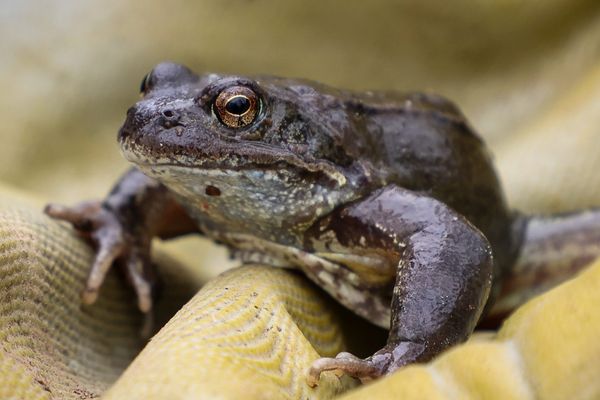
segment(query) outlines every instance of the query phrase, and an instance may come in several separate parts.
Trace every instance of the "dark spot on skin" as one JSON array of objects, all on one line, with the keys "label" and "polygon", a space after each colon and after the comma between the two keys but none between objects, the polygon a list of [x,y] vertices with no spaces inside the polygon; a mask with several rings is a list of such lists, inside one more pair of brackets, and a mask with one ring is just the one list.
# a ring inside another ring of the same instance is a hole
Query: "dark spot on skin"
[{"label": "dark spot on skin", "polygon": [[211,196],[220,196],[221,192],[220,189],[214,186],[210,185],[208,185],[207,187],[206,185],[205,191],[206,195]]}]

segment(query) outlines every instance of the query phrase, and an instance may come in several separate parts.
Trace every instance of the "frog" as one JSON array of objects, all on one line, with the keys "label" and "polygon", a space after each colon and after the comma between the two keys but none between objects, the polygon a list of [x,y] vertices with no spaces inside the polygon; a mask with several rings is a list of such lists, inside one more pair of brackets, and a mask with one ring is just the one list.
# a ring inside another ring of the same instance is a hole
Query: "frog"
[{"label": "frog", "polygon": [[414,363],[426,362],[451,347],[465,341],[482,321],[504,315],[533,294],[574,274],[600,253],[600,212],[595,209],[549,216],[528,216],[509,207],[489,149],[456,105],[442,96],[427,92],[363,91],[342,90],[308,80],[263,76],[198,74],[175,62],[162,62],[142,79],[140,100],[129,109],[117,138],[124,157],[133,164],[103,200],[84,201],[73,206],[47,204],[46,215],[68,222],[97,249],[82,296],[82,302],[89,305],[97,299],[103,280],[113,264],[121,265],[134,289],[140,311],[151,314],[157,279],[150,254],[153,238],[167,239],[195,232],[225,246],[242,264],[255,263],[299,270],[338,302],[356,314],[389,332],[384,347],[364,359],[347,352],[314,361],[306,377],[311,386],[317,385],[323,371],[346,374],[366,383]]}]

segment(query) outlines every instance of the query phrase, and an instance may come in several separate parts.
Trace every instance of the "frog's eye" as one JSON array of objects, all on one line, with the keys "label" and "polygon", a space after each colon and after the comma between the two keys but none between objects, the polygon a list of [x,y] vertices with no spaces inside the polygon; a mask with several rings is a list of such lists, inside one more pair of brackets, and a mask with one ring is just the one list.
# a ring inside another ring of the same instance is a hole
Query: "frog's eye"
[{"label": "frog's eye", "polygon": [[231,128],[240,128],[251,124],[256,118],[259,112],[261,104],[259,96],[250,88],[243,86],[233,86],[225,89],[219,93],[214,102],[213,107],[213,111],[222,123]]}]

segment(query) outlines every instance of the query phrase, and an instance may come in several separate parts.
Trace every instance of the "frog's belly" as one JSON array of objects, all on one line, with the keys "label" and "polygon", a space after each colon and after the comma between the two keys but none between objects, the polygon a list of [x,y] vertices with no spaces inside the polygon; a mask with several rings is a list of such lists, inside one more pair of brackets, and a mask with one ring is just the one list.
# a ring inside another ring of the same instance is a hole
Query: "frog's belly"
[{"label": "frog's belly", "polygon": [[[279,267],[289,267],[301,269],[308,277],[346,307],[360,316],[381,327],[389,328],[390,320],[390,307],[393,281],[389,277],[377,278],[377,260],[373,260],[374,269],[370,270],[364,267],[370,261],[362,257],[354,257],[350,255],[330,253],[325,254],[314,254],[292,247],[282,245],[250,235],[230,233],[219,234],[219,239],[231,246],[243,261],[265,263]],[[357,262],[342,264],[334,261],[353,260]],[[363,266],[352,270],[348,265]]]}]

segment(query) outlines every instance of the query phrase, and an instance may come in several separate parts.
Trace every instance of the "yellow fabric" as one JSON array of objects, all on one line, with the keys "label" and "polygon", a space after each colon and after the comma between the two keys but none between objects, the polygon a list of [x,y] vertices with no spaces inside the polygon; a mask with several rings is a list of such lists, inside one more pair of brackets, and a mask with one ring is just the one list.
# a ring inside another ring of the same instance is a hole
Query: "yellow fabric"
[{"label": "yellow fabric", "polygon": [[[99,395],[115,382],[103,399],[326,399],[354,387],[355,381],[325,373],[320,386],[313,390],[305,384],[306,369],[318,355],[331,356],[346,347],[337,306],[297,272],[253,265],[232,270],[207,284],[168,322],[129,366],[143,342],[139,337],[140,318],[130,289],[114,274],[110,275],[97,305],[81,307],[79,296],[92,255],[90,248],[74,236],[70,228],[44,217],[36,206],[14,205],[14,194],[0,197],[0,399],[82,399]],[[448,399],[592,399],[600,397],[600,342],[597,337],[600,330],[600,260],[578,277],[524,305],[507,321],[497,335],[475,339],[446,353],[426,366],[414,366],[347,394],[345,399]],[[198,288],[198,278],[172,260],[157,253],[166,288],[157,306],[159,323],[173,313]]]},{"label": "yellow fabric", "polygon": [[[29,202],[0,192],[0,373],[0,399],[10,398],[21,399],[38,398],[67,399],[90,398],[103,392],[119,375],[144,345],[140,337],[141,318],[137,311],[131,291],[116,274],[110,274],[102,291],[101,299],[93,306],[82,306],[79,298],[93,255],[91,249],[75,236],[71,229],[44,216],[34,200],[29,207],[23,204]],[[163,273],[170,295],[157,306],[159,322],[171,315],[195,292],[199,285],[198,281],[172,260],[157,253],[157,263],[170,266]]]},{"label": "yellow fabric", "polygon": [[16,399],[47,400],[51,399],[51,393],[45,390],[45,383],[41,380],[36,380],[34,376],[23,364],[18,361],[9,353],[0,349],[0,399]]},{"label": "yellow fabric", "polygon": [[263,266],[251,266],[229,271],[209,283],[157,334],[107,394],[105,399],[196,399],[224,398],[235,399],[286,399],[329,398],[343,388],[335,376],[325,376],[322,385],[315,389],[309,388],[305,381],[304,372],[319,355],[333,356],[343,349],[343,336],[332,308],[328,308],[323,295],[299,274]]}]

